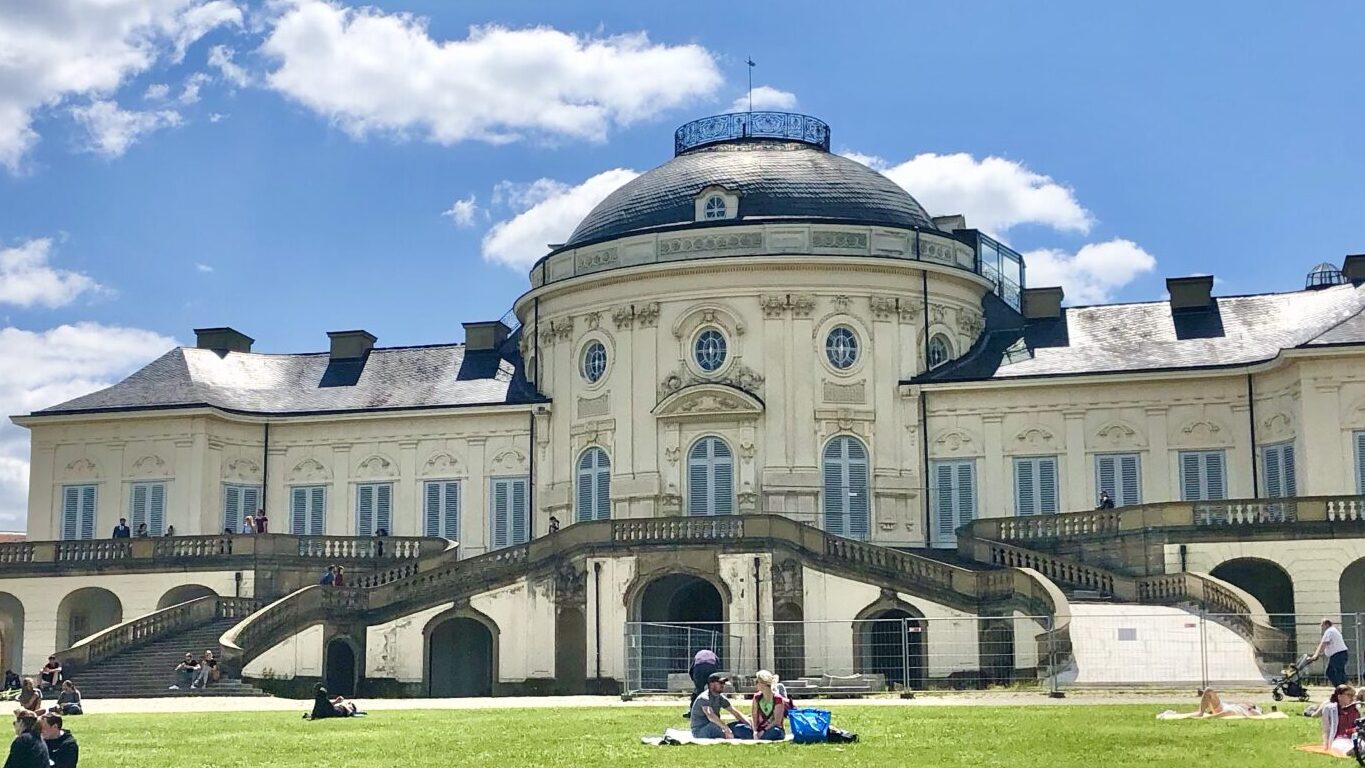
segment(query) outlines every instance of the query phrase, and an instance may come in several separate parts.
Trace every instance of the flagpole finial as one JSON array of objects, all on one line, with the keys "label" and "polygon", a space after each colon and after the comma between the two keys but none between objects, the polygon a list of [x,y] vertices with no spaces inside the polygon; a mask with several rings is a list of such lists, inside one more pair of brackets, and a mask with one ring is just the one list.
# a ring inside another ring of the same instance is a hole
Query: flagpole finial
[{"label": "flagpole finial", "polygon": [[748,110],[751,114],[753,110],[753,103],[752,99],[753,91],[752,77],[753,73],[753,68],[757,65],[750,55],[746,60],[748,75]]}]

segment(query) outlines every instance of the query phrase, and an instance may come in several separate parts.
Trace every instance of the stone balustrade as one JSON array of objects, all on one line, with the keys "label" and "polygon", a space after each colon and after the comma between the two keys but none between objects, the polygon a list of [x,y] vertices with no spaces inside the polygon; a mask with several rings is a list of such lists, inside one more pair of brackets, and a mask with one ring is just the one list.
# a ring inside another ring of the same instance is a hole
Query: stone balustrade
[{"label": "stone balustrade", "polygon": [[80,669],[128,649],[147,644],[165,636],[176,634],[221,618],[243,619],[253,613],[257,607],[256,601],[248,598],[205,596],[159,610],[112,626],[83,639],[71,647],[55,652],[70,676]]}]

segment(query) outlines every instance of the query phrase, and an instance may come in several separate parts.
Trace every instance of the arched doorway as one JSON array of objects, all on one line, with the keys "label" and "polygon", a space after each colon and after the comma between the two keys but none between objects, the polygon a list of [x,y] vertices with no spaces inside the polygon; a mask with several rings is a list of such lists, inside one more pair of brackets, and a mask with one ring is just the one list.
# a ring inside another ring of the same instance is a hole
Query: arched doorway
[{"label": "arched doorway", "polygon": [[0,664],[4,664],[4,668],[23,672],[24,607],[19,599],[8,593],[0,593]]},{"label": "arched doorway", "polygon": [[73,591],[64,597],[58,606],[55,645],[56,649],[67,649],[82,639],[121,622],[122,618],[121,600],[112,592],[100,587],[87,587]]},{"label": "arched doorway", "polygon": [[428,696],[442,698],[491,696],[493,692],[495,661],[495,639],[492,631],[481,621],[469,617],[457,616],[438,620],[428,627],[427,651]]},{"label": "arched doorway", "polygon": [[217,596],[215,591],[205,586],[196,584],[187,584],[177,586],[166,592],[159,600],[156,608],[160,610],[203,597]]},{"label": "arched doorway", "polygon": [[1352,563],[1343,570],[1339,580],[1340,618],[1343,636],[1352,652],[1348,664],[1348,675],[1353,679],[1358,678],[1358,663],[1364,650],[1356,640],[1365,636],[1365,625],[1359,626],[1358,619],[1365,619],[1365,557]]},{"label": "arched doorway", "polygon": [[773,637],[774,671],[781,679],[790,680],[802,677],[805,673],[805,642],[803,620],[803,611],[800,605],[790,602],[782,602],[775,607]]},{"label": "arched doorway", "polygon": [[888,688],[899,686],[912,690],[925,688],[926,679],[926,626],[922,618],[908,606],[898,604],[891,607],[874,607],[861,613],[854,625],[854,642],[855,672],[861,674],[882,675]]},{"label": "arched doorway", "polygon": [[332,639],[327,645],[324,663],[324,684],[332,695],[351,697],[355,695],[357,675],[355,649],[348,639],[338,637]]},{"label": "arched doorway", "polygon": [[1295,604],[1292,580],[1285,570],[1272,561],[1256,558],[1238,558],[1222,562],[1209,573],[1214,577],[1226,581],[1248,592],[1260,602],[1268,614],[1272,625],[1287,632],[1292,638],[1295,632]]},{"label": "arched doorway", "polygon": [[555,638],[555,675],[562,693],[571,694],[580,694],[586,692],[587,668],[586,645],[587,641],[586,622],[583,610],[575,606],[560,606],[556,615]]},{"label": "arched doorway", "polygon": [[637,654],[630,665],[639,670],[639,687],[643,690],[667,690],[669,674],[688,672],[694,654],[701,649],[712,649],[718,656],[720,669],[733,669],[743,649],[724,630],[724,600],[718,588],[703,578],[687,574],[669,574],[650,581],[640,592],[634,602],[638,641],[631,651]]}]

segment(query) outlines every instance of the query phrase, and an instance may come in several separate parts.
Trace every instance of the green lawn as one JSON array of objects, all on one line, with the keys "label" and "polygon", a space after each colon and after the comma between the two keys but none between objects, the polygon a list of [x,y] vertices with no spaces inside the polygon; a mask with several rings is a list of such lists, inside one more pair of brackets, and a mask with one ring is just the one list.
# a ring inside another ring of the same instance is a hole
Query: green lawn
[{"label": "green lawn", "polygon": [[1095,765],[1186,768],[1320,766],[1349,766],[1355,763],[1293,751],[1293,745],[1317,740],[1319,722],[1296,716],[1278,721],[1154,721],[1155,705],[1092,706],[842,707],[834,709],[834,725],[859,732],[860,742],[850,745],[735,747],[650,747],[639,744],[639,735],[685,724],[677,708],[380,712],[361,719],[306,722],[289,713],[248,714],[90,715],[67,720],[82,745],[82,768],[190,768],[194,767],[389,768],[412,766],[472,766],[584,768],[591,766],[688,766],[753,761],[761,754],[781,765],[891,768],[902,766],[993,766],[1055,768]]}]

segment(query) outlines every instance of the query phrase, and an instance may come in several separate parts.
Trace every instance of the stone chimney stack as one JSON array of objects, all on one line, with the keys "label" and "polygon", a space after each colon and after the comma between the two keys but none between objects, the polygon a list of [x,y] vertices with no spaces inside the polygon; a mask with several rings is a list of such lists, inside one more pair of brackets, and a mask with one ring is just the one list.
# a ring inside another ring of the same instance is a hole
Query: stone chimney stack
[{"label": "stone chimney stack", "polygon": [[335,360],[350,360],[364,358],[374,347],[377,337],[363,330],[350,330],[346,331],[327,332],[330,340],[330,359]]},{"label": "stone chimney stack", "polygon": [[219,352],[232,352],[247,353],[251,352],[254,339],[230,327],[207,328],[193,329],[196,336],[196,348],[201,349],[213,350]]},{"label": "stone chimney stack", "polygon": [[1214,280],[1212,274],[1186,277],[1168,278],[1166,282],[1168,292],[1170,296],[1170,306],[1173,311],[1199,309],[1207,309],[1214,305],[1211,291]]}]

